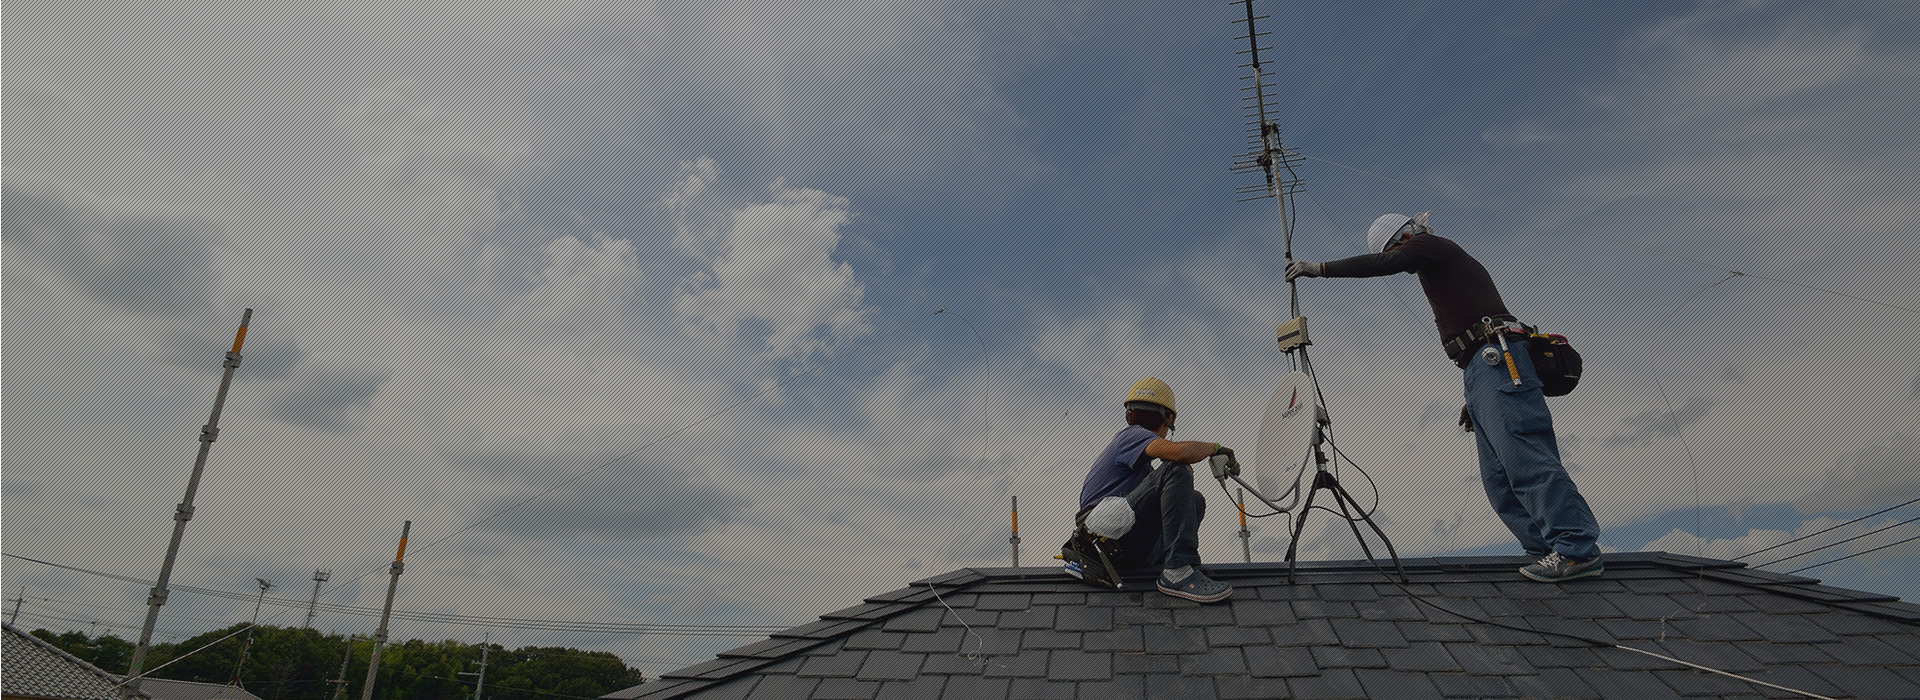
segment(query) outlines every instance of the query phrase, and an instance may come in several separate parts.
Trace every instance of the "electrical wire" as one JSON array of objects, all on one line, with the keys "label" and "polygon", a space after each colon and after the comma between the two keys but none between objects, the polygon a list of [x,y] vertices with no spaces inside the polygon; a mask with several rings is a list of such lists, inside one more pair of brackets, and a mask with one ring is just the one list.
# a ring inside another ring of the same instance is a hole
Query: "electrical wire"
[{"label": "electrical wire", "polygon": [[1853,541],[1890,530],[1913,522],[1920,521],[1920,517],[1916,517],[1907,520],[1844,539],[1802,552],[1761,564],[1753,565],[1754,568],[1765,567]]},{"label": "electrical wire", "polygon": [[[747,636],[768,634],[786,629],[791,625],[691,625],[666,623],[600,622],[530,619],[394,610],[391,615],[394,619],[508,629],[587,632],[611,634],[668,634],[686,636]],[[265,604],[287,609],[300,609],[309,606],[309,601],[251,595],[178,584],[173,584],[171,589],[242,601],[263,600]],[[152,582],[133,577],[76,567],[4,552],[8,557],[82,573],[151,586]],[[341,604],[319,603],[313,607],[331,612],[377,617],[382,613],[382,609]],[[232,623],[200,619],[225,625]]]},{"label": "electrical wire", "polygon": [[1916,498],[1906,502],[1893,506],[1828,527],[1819,531],[1798,537],[1739,556],[1733,559],[1744,559],[1760,553],[1805,540],[1848,525],[1855,523],[1910,505],[1920,502],[1920,498]]},{"label": "electrical wire", "polygon": [[1920,534],[1908,538],[1837,558],[1829,561],[1792,570],[1784,573],[1795,574],[1800,572],[1822,567],[1856,557],[1914,541],[1920,539]]}]

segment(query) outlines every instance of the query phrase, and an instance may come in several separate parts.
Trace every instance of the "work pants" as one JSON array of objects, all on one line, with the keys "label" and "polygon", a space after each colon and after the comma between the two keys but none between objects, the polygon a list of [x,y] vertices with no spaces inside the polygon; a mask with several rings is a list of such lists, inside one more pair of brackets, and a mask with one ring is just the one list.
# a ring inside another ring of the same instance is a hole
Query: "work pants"
[{"label": "work pants", "polygon": [[1197,531],[1205,510],[1205,499],[1195,491],[1192,465],[1161,462],[1159,466],[1126,496],[1135,516],[1135,525],[1117,543],[1123,557],[1113,565],[1122,569],[1151,568],[1177,568],[1201,563],[1197,550]]},{"label": "work pants", "polygon": [[1498,356],[1499,342],[1489,343],[1499,361],[1489,365],[1483,350],[1472,354],[1464,370],[1465,398],[1476,436],[1482,481],[1491,506],[1529,554],[1543,556],[1550,550],[1580,561],[1599,557],[1597,520],[1562,464],[1550,414],[1524,342],[1509,340],[1511,355],[1522,381],[1515,387],[1504,359]]}]

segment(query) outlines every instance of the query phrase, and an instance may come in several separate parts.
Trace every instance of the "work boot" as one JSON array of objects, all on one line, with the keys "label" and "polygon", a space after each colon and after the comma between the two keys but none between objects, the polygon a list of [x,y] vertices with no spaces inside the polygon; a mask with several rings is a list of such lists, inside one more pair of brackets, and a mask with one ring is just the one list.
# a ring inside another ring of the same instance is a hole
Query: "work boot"
[{"label": "work boot", "polygon": [[1584,561],[1572,559],[1557,552],[1552,552],[1533,564],[1520,568],[1519,573],[1535,581],[1549,583],[1557,583],[1580,578],[1600,575],[1604,570],[1603,561],[1598,557]]},{"label": "work boot", "polygon": [[1232,586],[1210,579],[1195,566],[1188,575],[1177,581],[1169,580],[1168,574],[1164,570],[1159,577],[1156,586],[1159,591],[1168,595],[1201,603],[1214,603],[1228,598],[1232,592]]}]

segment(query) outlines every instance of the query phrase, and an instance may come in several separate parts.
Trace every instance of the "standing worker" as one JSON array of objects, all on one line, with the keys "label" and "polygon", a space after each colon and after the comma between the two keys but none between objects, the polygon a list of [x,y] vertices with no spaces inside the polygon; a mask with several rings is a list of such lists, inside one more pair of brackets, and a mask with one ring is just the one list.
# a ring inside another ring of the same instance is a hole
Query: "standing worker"
[{"label": "standing worker", "polygon": [[[1121,570],[1161,566],[1156,588],[1165,594],[1202,603],[1214,603],[1231,596],[1231,586],[1211,579],[1198,569],[1197,532],[1205,511],[1204,498],[1195,491],[1192,465],[1216,454],[1234,454],[1217,443],[1192,441],[1176,442],[1165,439],[1174,429],[1177,416],[1173,392],[1163,381],[1150,377],[1135,382],[1124,401],[1127,425],[1100,454],[1086,477],[1080,497],[1081,518],[1107,497],[1124,497],[1134,513],[1134,526],[1117,540],[1113,565]],[[1161,460],[1157,469],[1150,465],[1155,458]]]},{"label": "standing worker", "polygon": [[1405,272],[1417,274],[1432,308],[1444,348],[1464,373],[1466,409],[1463,421],[1476,436],[1483,485],[1493,509],[1536,562],[1519,570],[1525,577],[1542,582],[1558,582],[1602,574],[1604,568],[1597,542],[1599,531],[1593,512],[1562,464],[1548,407],[1527,351],[1526,333],[1506,308],[1487,270],[1453,241],[1434,235],[1427,223],[1430,212],[1414,217],[1388,213],[1375,220],[1368,233],[1369,254],[1323,263],[1293,261],[1285,271],[1288,282],[1300,277],[1373,277]]}]

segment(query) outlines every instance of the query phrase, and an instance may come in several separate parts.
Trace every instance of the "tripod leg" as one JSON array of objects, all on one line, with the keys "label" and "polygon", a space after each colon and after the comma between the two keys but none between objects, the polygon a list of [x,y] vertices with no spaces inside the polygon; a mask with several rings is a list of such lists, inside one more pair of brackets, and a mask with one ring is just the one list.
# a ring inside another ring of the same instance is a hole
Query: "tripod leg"
[{"label": "tripod leg", "polygon": [[[1381,540],[1387,549],[1395,565],[1402,583],[1410,583],[1410,579],[1397,555],[1397,551],[1378,524],[1369,515],[1360,518],[1365,521]],[[1355,498],[1336,483],[1335,488],[1336,498],[1351,502],[1353,509],[1357,512],[1363,512]],[[1363,552],[1367,549],[1363,539],[1362,541]],[[1355,535],[1359,537],[1357,526],[1355,526]],[[1343,502],[1342,511],[1346,511],[1346,506]],[[1369,552],[1369,560],[1373,558]]]},{"label": "tripod leg", "polygon": [[1290,541],[1286,557],[1289,566],[1288,581],[1289,585],[1293,585],[1296,579],[1297,561],[1296,556],[1298,543],[1305,526],[1305,520],[1313,505],[1314,499],[1322,486],[1320,480],[1317,476],[1307,495],[1305,503],[1299,513]]},{"label": "tripod leg", "polygon": [[1351,497],[1337,481],[1331,489],[1343,519],[1349,527],[1363,551],[1363,555],[1371,561],[1374,561],[1374,557],[1352,516],[1353,512],[1359,511],[1357,502],[1353,502],[1353,510],[1349,509],[1348,503]]}]

